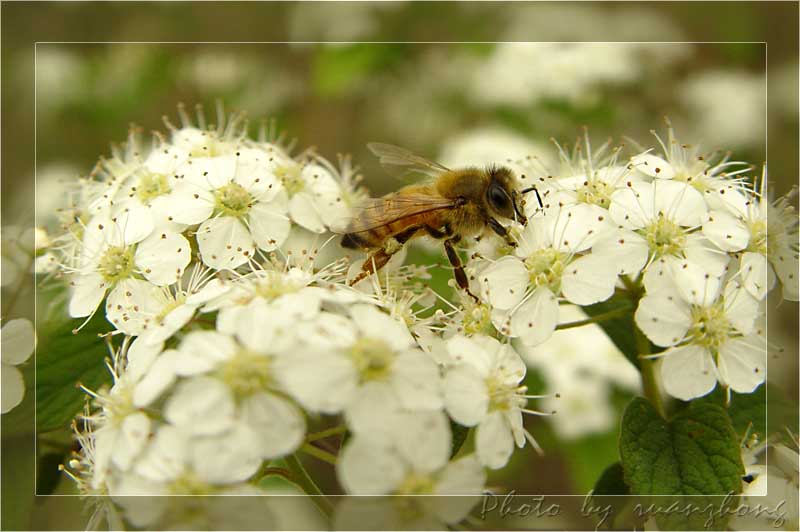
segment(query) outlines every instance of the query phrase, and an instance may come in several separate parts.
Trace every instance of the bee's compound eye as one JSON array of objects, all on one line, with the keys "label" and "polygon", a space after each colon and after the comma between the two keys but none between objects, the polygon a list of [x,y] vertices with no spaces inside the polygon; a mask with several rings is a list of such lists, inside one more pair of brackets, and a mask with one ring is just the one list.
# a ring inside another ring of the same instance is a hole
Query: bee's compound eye
[{"label": "bee's compound eye", "polygon": [[499,185],[494,184],[489,187],[488,194],[488,199],[492,207],[499,212],[502,212],[508,210],[510,206],[510,199],[504,190]]}]

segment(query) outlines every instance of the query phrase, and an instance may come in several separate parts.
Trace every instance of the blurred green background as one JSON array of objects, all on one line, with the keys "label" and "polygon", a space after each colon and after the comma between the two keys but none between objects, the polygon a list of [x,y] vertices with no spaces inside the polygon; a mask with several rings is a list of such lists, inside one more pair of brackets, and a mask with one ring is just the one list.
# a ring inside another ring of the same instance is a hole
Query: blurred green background
[{"label": "blurred green background", "polygon": [[[162,115],[177,123],[176,105],[201,103],[211,115],[216,101],[249,114],[254,132],[260,120],[272,119],[303,147],[312,146],[331,160],[339,153],[351,153],[373,195],[396,187],[364,147],[369,140],[396,143],[452,165],[470,156],[535,154],[547,161],[554,153],[549,138],[572,144],[586,125],[595,144],[628,136],[647,146],[654,145],[650,129],[665,134],[663,116],[671,118],[681,141],[733,152],[733,158],[759,166],[769,158],[774,193],[785,195],[798,180],[797,5],[761,3],[427,3],[419,2],[289,3],[55,3],[3,5],[3,146],[2,223],[23,226],[46,223],[62,197],[63,182],[87,174],[112,142],[122,142],[132,121],[146,130],[165,130]],[[516,454],[510,467],[490,479],[489,486],[515,486],[520,493],[587,493],[605,466],[617,460],[615,419],[603,430],[573,438],[559,438],[548,422],[532,419],[532,430],[548,453],[541,459],[528,449]],[[81,528],[86,518],[70,499],[31,499],[32,469],[28,446],[33,439],[3,418],[3,510],[12,506],[20,521],[36,528]],[[792,396],[797,396],[797,305],[785,304],[770,316],[770,341],[790,354],[770,362],[770,378]],[[75,493],[70,481],[40,472],[39,492]],[[608,402],[619,413],[633,392],[610,384]],[[311,463],[324,490],[338,490],[327,466]],[[35,59],[36,221],[33,216],[34,55]],[[11,317],[33,316],[32,296],[17,303]],[[40,468],[50,470],[61,460],[58,454],[41,457]],[[125,44],[121,41],[178,41],[185,44]],[[291,41],[295,43],[230,44],[234,41]],[[529,378],[532,390],[542,386],[535,369]],[[68,441],[67,432],[54,435],[55,446]],[[559,41],[626,41],[620,44]],[[544,44],[508,44],[514,41],[540,41]],[[727,44],[710,41],[753,41]]]}]

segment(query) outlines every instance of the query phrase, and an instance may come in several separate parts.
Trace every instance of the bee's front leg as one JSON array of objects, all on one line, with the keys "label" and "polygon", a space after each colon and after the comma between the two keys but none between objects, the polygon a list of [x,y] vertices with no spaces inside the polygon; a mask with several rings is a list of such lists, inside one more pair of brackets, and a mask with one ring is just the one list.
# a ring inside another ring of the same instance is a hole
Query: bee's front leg
[{"label": "bee's front leg", "polygon": [[444,241],[444,244],[447,256],[451,264],[454,268],[454,276],[458,286],[474,299],[477,304],[480,300],[469,290],[469,282],[458,254],[454,246],[460,240],[460,236],[455,236]]},{"label": "bee's front leg", "polygon": [[488,220],[488,224],[493,231],[500,236],[504,238],[507,244],[512,247],[517,247],[517,242],[512,239],[506,227],[501,224],[495,219],[490,217]]}]

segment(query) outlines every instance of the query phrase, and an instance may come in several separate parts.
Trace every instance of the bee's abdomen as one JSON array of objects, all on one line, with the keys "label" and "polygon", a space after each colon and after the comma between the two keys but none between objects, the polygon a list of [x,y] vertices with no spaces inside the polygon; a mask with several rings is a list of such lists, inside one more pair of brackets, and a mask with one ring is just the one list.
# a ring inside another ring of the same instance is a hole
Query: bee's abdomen
[{"label": "bee's abdomen", "polygon": [[341,246],[345,248],[352,249],[360,249],[365,247],[369,247],[368,242],[361,238],[358,233],[349,233],[342,236]]}]

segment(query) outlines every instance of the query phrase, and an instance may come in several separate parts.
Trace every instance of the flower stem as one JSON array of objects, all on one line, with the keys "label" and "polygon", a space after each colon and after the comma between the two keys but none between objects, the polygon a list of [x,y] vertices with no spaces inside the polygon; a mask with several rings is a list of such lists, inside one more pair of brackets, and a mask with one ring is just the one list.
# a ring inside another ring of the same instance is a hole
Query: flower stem
[{"label": "flower stem", "polygon": [[635,332],[637,348],[640,358],[640,367],[643,390],[645,396],[650,402],[662,418],[666,418],[663,400],[655,373],[655,361],[651,358],[642,358],[650,353],[650,343],[646,336],[640,331],[638,327],[635,327]]},{"label": "flower stem", "polygon": [[292,478],[311,499],[318,508],[327,518],[331,517],[333,510],[333,505],[322,492],[313,480],[296,455],[296,454],[285,456],[285,460],[292,474]]},{"label": "flower stem", "polygon": [[556,326],[556,330],[563,330],[601,322],[628,314],[631,310],[628,308],[620,308],[618,309],[612,310],[586,319],[560,324]]},{"label": "flower stem", "polygon": [[337,457],[331,453],[330,453],[310,444],[311,443],[307,443],[302,446],[300,450],[316,458],[326,462],[332,465],[336,465]]},{"label": "flower stem", "polygon": [[310,433],[306,438],[306,442],[311,442],[346,432],[347,428],[345,425],[339,425],[334,427],[333,427],[319,431],[314,433]]}]

